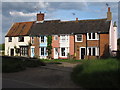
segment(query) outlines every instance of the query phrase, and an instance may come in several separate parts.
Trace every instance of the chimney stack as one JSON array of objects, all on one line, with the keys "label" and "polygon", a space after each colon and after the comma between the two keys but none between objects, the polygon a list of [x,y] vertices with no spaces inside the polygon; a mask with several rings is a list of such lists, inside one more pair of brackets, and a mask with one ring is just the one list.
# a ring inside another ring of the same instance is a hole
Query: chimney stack
[{"label": "chimney stack", "polygon": [[76,22],[78,22],[78,18],[76,18]]},{"label": "chimney stack", "polygon": [[44,19],[44,13],[41,13],[41,12],[37,14],[37,21],[43,21]]},{"label": "chimney stack", "polygon": [[112,14],[110,10],[110,7],[108,7],[107,18],[107,20],[112,20]]}]

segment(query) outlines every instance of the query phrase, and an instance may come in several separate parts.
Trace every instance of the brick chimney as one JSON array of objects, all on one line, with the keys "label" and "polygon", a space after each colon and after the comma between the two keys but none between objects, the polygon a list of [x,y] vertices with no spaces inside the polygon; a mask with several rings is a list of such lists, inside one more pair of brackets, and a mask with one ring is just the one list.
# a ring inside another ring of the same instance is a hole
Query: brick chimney
[{"label": "brick chimney", "polygon": [[110,7],[108,7],[107,18],[107,20],[112,20],[112,14],[110,10]]},{"label": "brick chimney", "polygon": [[76,22],[78,22],[78,18],[76,18]]},{"label": "brick chimney", "polygon": [[41,12],[37,14],[37,21],[43,21],[44,19],[44,13],[41,13]]}]

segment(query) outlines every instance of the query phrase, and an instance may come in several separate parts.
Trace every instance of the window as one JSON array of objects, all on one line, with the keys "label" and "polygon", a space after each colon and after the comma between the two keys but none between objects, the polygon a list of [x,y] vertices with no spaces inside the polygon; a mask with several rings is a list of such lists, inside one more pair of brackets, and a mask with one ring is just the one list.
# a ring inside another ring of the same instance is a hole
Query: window
[{"label": "window", "polygon": [[89,48],[89,56],[91,56],[91,48]]},{"label": "window", "polygon": [[20,55],[23,56],[28,56],[28,47],[24,46],[21,46],[20,49]]},{"label": "window", "polygon": [[58,40],[58,35],[55,35],[54,38],[54,40]]},{"label": "window", "polygon": [[31,37],[32,40],[31,41],[32,45],[34,42],[34,37]]},{"label": "window", "polygon": [[18,41],[20,42],[24,42],[24,37],[19,37]]},{"label": "window", "polygon": [[45,56],[44,55],[44,47],[41,47],[41,55]]},{"label": "window", "polygon": [[99,38],[97,33],[87,33],[87,40],[98,40]]},{"label": "window", "polygon": [[44,36],[41,36],[41,41],[43,44],[44,40]]},{"label": "window", "polygon": [[42,57],[43,56],[46,56],[47,54],[46,47],[41,47],[40,51],[41,50],[40,52],[42,53],[40,53]]},{"label": "window", "polygon": [[8,42],[12,42],[12,37],[9,37],[8,40]]},{"label": "window", "polygon": [[93,49],[93,56],[97,55],[96,54],[96,51],[94,47]]},{"label": "window", "polygon": [[76,41],[77,42],[82,42],[82,34],[77,34],[79,35],[75,35]]},{"label": "window", "polygon": [[97,47],[88,47],[88,55],[91,56],[98,56],[99,54],[99,48]]},{"label": "window", "polygon": [[61,56],[65,56],[65,48],[61,48]]},{"label": "window", "polygon": [[65,35],[61,35],[61,41],[65,42],[63,41],[67,40],[65,39]]}]

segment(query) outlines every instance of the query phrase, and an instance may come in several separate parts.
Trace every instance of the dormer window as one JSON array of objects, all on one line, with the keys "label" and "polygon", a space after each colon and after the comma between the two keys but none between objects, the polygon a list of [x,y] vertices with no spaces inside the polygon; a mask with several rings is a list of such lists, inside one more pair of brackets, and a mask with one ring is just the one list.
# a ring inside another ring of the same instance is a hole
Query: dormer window
[{"label": "dormer window", "polygon": [[78,42],[82,42],[82,34],[79,34],[75,35],[75,41]]},{"label": "dormer window", "polygon": [[24,37],[19,37],[18,41],[20,42],[24,42]]},{"label": "dormer window", "polygon": [[8,40],[8,42],[12,42],[12,37],[9,37]]},{"label": "dormer window", "polygon": [[87,33],[87,40],[98,40],[99,38],[98,34],[96,33]]}]

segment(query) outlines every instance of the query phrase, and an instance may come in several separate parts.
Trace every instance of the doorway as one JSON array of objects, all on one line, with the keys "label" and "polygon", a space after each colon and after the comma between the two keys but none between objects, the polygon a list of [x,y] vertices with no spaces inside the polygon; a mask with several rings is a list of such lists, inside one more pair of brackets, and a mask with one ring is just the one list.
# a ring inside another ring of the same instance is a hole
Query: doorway
[{"label": "doorway", "polygon": [[85,59],[85,47],[80,47],[80,59]]},{"label": "doorway", "polygon": [[11,55],[9,56],[14,56],[14,49],[10,49],[12,50],[10,51]]}]

